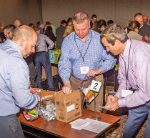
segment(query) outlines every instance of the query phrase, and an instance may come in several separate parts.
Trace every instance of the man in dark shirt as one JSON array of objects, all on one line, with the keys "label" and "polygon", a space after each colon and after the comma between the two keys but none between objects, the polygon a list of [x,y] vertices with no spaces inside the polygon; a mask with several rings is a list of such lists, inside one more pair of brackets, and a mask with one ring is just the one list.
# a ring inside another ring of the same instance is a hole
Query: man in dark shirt
[{"label": "man in dark shirt", "polygon": [[57,35],[56,44],[57,48],[61,48],[61,45],[63,40],[63,36],[67,22],[64,20],[63,21],[62,19],[61,24],[56,30],[56,37]]},{"label": "man in dark shirt", "polygon": [[140,25],[139,34],[145,38],[147,42],[150,42],[150,38],[149,40],[150,36],[150,26],[146,24],[144,24],[143,16],[142,13],[137,13],[134,15],[134,18],[138,23],[139,21]]}]

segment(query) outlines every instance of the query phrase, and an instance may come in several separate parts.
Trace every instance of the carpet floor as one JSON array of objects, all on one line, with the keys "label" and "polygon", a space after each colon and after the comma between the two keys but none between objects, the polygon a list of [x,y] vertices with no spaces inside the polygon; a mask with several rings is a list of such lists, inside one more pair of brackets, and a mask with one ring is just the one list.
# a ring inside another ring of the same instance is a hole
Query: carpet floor
[{"label": "carpet floor", "polygon": [[[121,138],[122,137],[125,124],[125,123],[127,119],[127,115],[122,115],[120,121],[118,122],[118,126],[115,127],[111,129],[105,134],[104,138]],[[141,127],[137,134],[136,138],[144,138],[144,131],[146,124],[146,122],[144,122],[144,123]]]}]

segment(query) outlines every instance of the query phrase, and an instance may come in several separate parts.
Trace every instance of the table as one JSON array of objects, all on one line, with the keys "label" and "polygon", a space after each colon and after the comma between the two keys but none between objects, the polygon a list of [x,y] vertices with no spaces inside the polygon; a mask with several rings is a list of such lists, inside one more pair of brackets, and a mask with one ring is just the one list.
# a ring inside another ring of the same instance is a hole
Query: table
[{"label": "table", "polygon": [[[55,120],[50,121],[44,120],[44,119],[40,117],[36,120],[32,121],[28,121],[24,118],[23,114],[20,113],[18,117],[22,125],[24,132],[32,135],[35,137],[42,138],[55,137],[59,137],[76,138],[88,138],[99,137],[105,132],[109,129],[113,127],[120,119],[120,117],[102,113],[97,113],[97,115],[102,119],[100,120],[111,124],[109,128],[108,128],[102,132],[98,134],[88,131],[84,130],[80,130],[72,129],[69,123],[59,122],[61,121]],[[81,118],[90,118],[95,116],[95,113],[92,111],[87,110],[83,110],[83,114]]]}]

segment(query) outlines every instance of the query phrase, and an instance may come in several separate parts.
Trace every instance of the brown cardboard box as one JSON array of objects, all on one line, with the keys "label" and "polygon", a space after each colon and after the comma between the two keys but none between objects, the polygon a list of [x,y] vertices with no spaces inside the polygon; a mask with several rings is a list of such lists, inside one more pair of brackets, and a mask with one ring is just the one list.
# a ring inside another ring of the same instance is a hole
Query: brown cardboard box
[{"label": "brown cardboard box", "polygon": [[55,92],[54,91],[44,90],[36,88],[32,88],[32,93],[34,90],[34,93],[36,93],[40,96],[41,100],[41,101],[46,100],[50,100],[54,101],[54,96]]},{"label": "brown cardboard box", "polygon": [[74,120],[82,115],[81,108],[81,97],[79,89],[78,91],[75,91],[69,94],[64,94],[63,92],[55,93],[55,97],[56,113],[56,119],[60,121],[66,122],[67,123],[73,120]]}]

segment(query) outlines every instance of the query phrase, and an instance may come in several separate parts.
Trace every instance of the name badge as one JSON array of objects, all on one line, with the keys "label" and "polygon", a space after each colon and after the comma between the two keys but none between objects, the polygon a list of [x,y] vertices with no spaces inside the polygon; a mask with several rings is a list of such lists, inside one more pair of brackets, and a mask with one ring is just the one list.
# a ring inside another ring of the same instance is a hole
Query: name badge
[{"label": "name badge", "polygon": [[126,97],[132,94],[134,92],[130,90],[122,90],[121,95],[121,97],[125,98]]},{"label": "name badge", "polygon": [[87,74],[89,71],[89,67],[87,66],[82,66],[84,67],[80,67],[80,70],[81,74]]}]

